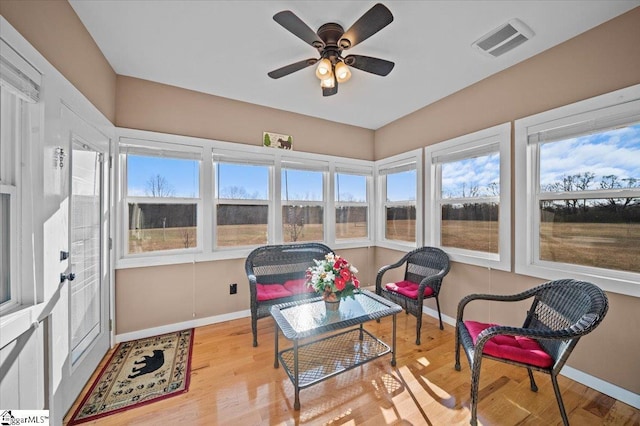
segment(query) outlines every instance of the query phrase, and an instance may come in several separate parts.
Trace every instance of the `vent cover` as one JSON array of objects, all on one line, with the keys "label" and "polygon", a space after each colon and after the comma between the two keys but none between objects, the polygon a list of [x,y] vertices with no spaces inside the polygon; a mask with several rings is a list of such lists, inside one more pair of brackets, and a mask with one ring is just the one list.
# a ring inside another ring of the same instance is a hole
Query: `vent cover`
[{"label": "vent cover", "polygon": [[512,19],[505,24],[499,27],[475,41],[472,45],[481,52],[492,57],[497,57],[509,51],[533,37],[534,33],[528,26],[518,19]]}]

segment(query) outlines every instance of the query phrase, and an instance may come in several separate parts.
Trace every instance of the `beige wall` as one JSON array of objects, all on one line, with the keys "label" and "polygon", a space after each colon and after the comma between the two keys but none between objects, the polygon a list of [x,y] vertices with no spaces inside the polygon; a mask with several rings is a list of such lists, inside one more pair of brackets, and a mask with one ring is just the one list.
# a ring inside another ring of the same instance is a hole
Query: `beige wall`
[{"label": "beige wall", "polygon": [[[640,7],[629,12],[577,37],[398,120],[376,131],[375,140],[375,158],[378,159],[428,145],[577,101],[640,83]],[[636,393],[640,393],[640,364],[637,357],[640,352],[640,337],[629,335],[629,330],[640,330],[640,299],[608,292],[610,307],[607,316],[599,328],[580,342],[567,365]],[[467,294],[484,292],[508,294],[522,291],[545,280],[458,263],[454,263],[443,287],[440,305],[444,314],[455,318],[458,301]],[[516,324],[522,321],[523,313],[517,306],[491,303],[488,308],[470,307],[467,315],[483,320]],[[403,254],[377,247],[375,269],[380,267]],[[435,301],[428,301],[427,305],[435,310]]]},{"label": "beige wall", "polygon": [[70,5],[66,0],[1,0],[0,5],[0,13],[15,28],[61,73],[111,122],[115,122],[115,106],[116,74]]},{"label": "beige wall", "polygon": [[116,126],[139,129],[254,145],[262,145],[262,131],[269,131],[293,136],[294,150],[369,160],[373,159],[374,131],[284,111],[197,92],[130,77],[118,76],[117,83]]},{"label": "beige wall", "polygon": [[[116,319],[116,334],[126,333],[219,315],[231,314],[249,309],[250,298],[248,281],[244,269],[244,259],[237,259],[164,266],[124,269],[116,270],[116,292],[115,297]],[[358,275],[364,285],[372,283],[376,272],[367,266],[373,264],[374,248],[359,248],[335,251],[358,267],[360,271]],[[230,283],[238,283],[238,293],[234,295],[229,294]],[[251,341],[248,334],[247,342]]]}]

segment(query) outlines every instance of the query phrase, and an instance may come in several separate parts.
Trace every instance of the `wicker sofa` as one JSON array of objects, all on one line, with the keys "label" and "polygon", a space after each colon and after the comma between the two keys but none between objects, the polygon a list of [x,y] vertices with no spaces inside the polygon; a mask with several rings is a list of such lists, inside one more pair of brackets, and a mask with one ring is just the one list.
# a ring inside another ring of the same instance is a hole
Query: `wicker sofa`
[{"label": "wicker sofa", "polygon": [[301,244],[273,245],[259,247],[253,250],[248,256],[245,263],[245,269],[249,281],[251,320],[254,347],[258,346],[257,337],[257,320],[270,315],[270,307],[276,304],[318,296],[314,290],[306,286],[305,274],[308,267],[314,265],[314,259],[319,260],[332,251],[328,246],[318,243],[303,243]]}]

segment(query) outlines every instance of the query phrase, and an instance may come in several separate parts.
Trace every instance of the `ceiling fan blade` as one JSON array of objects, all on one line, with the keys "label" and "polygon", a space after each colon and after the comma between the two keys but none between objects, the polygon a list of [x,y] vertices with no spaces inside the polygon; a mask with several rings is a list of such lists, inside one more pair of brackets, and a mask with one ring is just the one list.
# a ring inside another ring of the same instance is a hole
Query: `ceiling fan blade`
[{"label": "ceiling fan blade", "polygon": [[[355,22],[343,35],[340,41],[340,45],[344,50],[354,46],[370,37],[385,27],[393,21],[393,15],[387,7],[380,3],[375,5]],[[349,42],[344,42],[346,38]]]},{"label": "ceiling fan blade", "polygon": [[338,83],[336,80],[333,88],[322,88],[323,96],[325,97],[334,95],[338,93]]},{"label": "ceiling fan blade", "polygon": [[283,77],[299,70],[303,69],[316,63],[318,59],[312,58],[287,65],[278,69],[272,71],[268,73],[268,76],[274,79],[277,79]]},{"label": "ceiling fan blade", "polygon": [[274,20],[286,29],[307,43],[315,48],[320,48],[324,46],[324,44],[317,34],[292,12],[287,10],[278,13],[273,16]]},{"label": "ceiling fan blade", "polygon": [[394,67],[394,62],[389,61],[377,58],[360,55],[348,55],[344,60],[345,64],[364,71],[382,76],[388,75]]}]

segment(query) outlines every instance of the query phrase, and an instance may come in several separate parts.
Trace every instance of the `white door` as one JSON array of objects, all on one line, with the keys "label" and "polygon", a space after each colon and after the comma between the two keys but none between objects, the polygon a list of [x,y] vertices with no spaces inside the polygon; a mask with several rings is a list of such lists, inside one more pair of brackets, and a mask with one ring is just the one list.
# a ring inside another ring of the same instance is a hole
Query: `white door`
[{"label": "white door", "polygon": [[69,124],[70,159],[69,245],[68,293],[69,355],[66,371],[61,379],[64,385],[63,402],[66,410],[71,406],[109,348],[110,338],[109,315],[109,249],[108,245],[109,227],[109,170],[108,166],[109,142],[104,135],[69,112],[65,121]]}]

